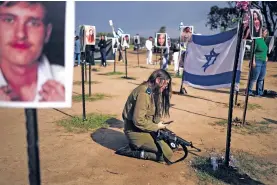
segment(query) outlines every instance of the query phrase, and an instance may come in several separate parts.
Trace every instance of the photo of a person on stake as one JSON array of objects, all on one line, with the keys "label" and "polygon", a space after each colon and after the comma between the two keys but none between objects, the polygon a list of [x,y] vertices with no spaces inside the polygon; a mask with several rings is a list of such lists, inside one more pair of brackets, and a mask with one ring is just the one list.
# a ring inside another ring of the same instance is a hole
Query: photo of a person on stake
[{"label": "photo of a person on stake", "polygon": [[[0,101],[33,102],[65,102],[65,74],[64,61],[60,61],[62,65],[53,64],[44,52],[45,46],[49,41],[52,34],[58,25],[52,23],[53,19],[54,11],[50,11],[61,2],[13,1],[1,1],[0,4]],[[63,44],[64,40],[63,39],[56,42],[60,45],[59,42]],[[53,45],[54,49],[56,49],[56,45]]]}]

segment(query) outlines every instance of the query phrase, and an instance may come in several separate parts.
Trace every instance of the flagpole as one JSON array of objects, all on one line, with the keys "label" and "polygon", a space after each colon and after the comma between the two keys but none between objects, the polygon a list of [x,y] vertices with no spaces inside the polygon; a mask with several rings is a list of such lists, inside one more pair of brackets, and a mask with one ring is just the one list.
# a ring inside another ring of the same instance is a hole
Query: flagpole
[{"label": "flagpole", "polygon": [[245,122],[246,114],[248,104],[249,90],[250,79],[252,75],[252,71],[254,58],[254,51],[255,43],[255,39],[253,39],[251,47],[251,56],[250,67],[248,77],[247,87],[246,90],[245,105],[243,115],[243,119],[242,123],[244,126]]},{"label": "flagpole", "polygon": [[[235,57],[233,69],[233,73],[231,86],[229,100],[229,104],[228,119],[227,134],[226,145],[225,162],[225,166],[229,167],[229,163],[230,157],[229,159],[230,153],[231,135],[232,122],[233,110],[233,106],[234,100],[233,102],[234,97],[235,81],[236,81],[237,69],[239,60],[239,56],[241,44],[242,37],[243,31],[243,23],[241,19],[240,18],[239,22],[237,46],[236,49]],[[243,10],[240,11],[240,16],[238,17],[242,17]]]},{"label": "flagpole", "polygon": [[[179,25],[179,30],[180,32],[179,35],[180,33],[179,38],[179,48],[178,63],[178,69],[177,74],[179,77],[180,73],[180,66],[181,52],[182,54],[181,49],[181,33],[182,29],[181,31],[182,26],[184,26],[182,21]],[[185,88],[183,87],[183,83],[184,67],[184,62],[183,64],[183,71],[181,80],[181,84],[179,93],[183,95],[186,94],[187,94],[187,92]],[[185,54],[186,56],[186,53]]]}]

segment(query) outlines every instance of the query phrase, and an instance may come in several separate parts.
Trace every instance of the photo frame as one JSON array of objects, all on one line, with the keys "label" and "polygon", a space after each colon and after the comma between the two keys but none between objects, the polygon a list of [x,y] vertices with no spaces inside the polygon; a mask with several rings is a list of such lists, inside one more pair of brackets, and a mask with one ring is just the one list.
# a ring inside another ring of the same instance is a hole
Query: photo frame
[{"label": "photo frame", "polygon": [[[62,2],[58,1],[38,1],[47,11],[51,15],[48,22],[52,23],[53,28],[51,33],[49,33],[49,38],[48,42],[41,45],[42,49],[38,55],[39,56],[43,56],[35,59],[32,57],[23,57],[34,55],[27,47],[23,52],[16,54],[17,50],[11,50],[5,54],[7,55],[14,54],[18,55],[16,61],[22,60],[22,68],[25,64],[27,68],[30,62],[39,62],[35,70],[39,78],[33,78],[29,79],[33,85],[28,84],[23,81],[14,87],[5,92],[5,96],[11,97],[9,99],[5,99],[2,94],[0,98],[0,107],[21,108],[70,108],[72,105],[72,90],[74,55],[74,49],[73,45],[75,36],[74,26],[74,22],[71,21],[75,19],[75,6],[73,1],[66,1]],[[10,85],[11,80],[5,80],[3,69],[0,69],[0,89]],[[43,87],[48,86],[52,92],[56,91],[55,94],[47,92]],[[0,29],[6,30],[7,29],[4,25],[0,23]],[[16,12],[18,17],[22,16],[23,20],[25,15],[21,15],[21,12]],[[33,9],[30,11],[39,11],[39,9]],[[20,74],[22,79],[24,79],[24,74]],[[7,12],[12,11],[11,9],[6,9]],[[18,6],[17,3],[11,6]],[[5,47],[0,49],[4,51]],[[59,92],[57,92],[57,88],[59,88]]]},{"label": "photo frame", "polygon": [[167,46],[170,47],[171,47],[171,38],[169,36],[167,39]]},{"label": "photo frame", "polygon": [[167,33],[156,33],[155,42],[155,46],[158,48],[163,48],[167,47],[168,41],[167,43],[168,39],[167,40],[168,36]]},{"label": "photo frame", "polygon": [[246,11],[243,15],[243,35],[242,39],[245,40],[251,40],[251,31],[250,27],[251,15],[250,11]]},{"label": "photo frame", "polygon": [[189,42],[191,40],[192,36],[192,35],[194,32],[194,27],[190,25],[191,26],[181,26],[180,29],[181,27],[180,32],[180,40],[182,44],[182,42],[184,43]]},{"label": "photo frame", "polygon": [[140,36],[139,35],[135,35],[134,38],[134,45],[139,45],[140,43]]},{"label": "photo frame", "polygon": [[112,45],[113,53],[115,53],[117,51],[119,43],[118,44],[118,39],[116,38],[112,38]]},{"label": "photo frame", "polygon": [[121,39],[121,46],[127,48],[131,47],[130,46],[130,34],[122,34]]},{"label": "photo frame", "polygon": [[263,17],[261,11],[258,9],[250,9],[251,19],[250,23],[250,27],[251,39],[255,39],[262,38],[262,33],[263,21]]},{"label": "photo frame", "polygon": [[85,44],[88,45],[95,45],[96,35],[96,28],[97,27],[93,26],[86,25],[85,28]]}]

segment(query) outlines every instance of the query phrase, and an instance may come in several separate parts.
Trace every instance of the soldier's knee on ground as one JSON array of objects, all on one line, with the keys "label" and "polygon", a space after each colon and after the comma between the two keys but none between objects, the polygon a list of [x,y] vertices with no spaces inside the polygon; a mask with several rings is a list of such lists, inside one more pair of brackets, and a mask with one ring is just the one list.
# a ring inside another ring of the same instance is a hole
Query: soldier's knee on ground
[{"label": "soldier's knee on ground", "polygon": [[164,152],[164,156],[168,159],[170,160],[171,159],[173,155],[173,152],[170,148],[165,151]]},{"label": "soldier's knee on ground", "polygon": [[163,151],[163,155],[168,159],[170,160],[171,159],[173,155],[173,151],[172,150],[169,146],[168,144],[163,141],[160,143]]}]

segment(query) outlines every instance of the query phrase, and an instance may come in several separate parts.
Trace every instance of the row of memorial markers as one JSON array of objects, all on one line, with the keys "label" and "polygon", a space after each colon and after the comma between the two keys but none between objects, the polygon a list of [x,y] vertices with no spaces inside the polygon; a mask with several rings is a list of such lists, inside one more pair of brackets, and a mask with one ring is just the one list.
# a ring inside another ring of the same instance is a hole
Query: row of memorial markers
[{"label": "row of memorial markers", "polygon": [[[238,27],[215,35],[208,35],[193,34],[193,26],[185,26],[181,22],[179,26],[180,34],[180,42],[179,47],[184,47],[183,53],[179,52],[179,59],[185,61],[182,82],[194,87],[208,89],[213,89],[230,87],[230,94],[229,107],[225,162],[228,167],[229,161],[233,106],[234,90],[238,91],[240,76],[245,48],[245,40],[252,40],[252,48],[249,75],[252,67],[255,39],[260,38],[262,34],[263,19],[260,10],[247,8],[249,9],[240,9],[240,17]],[[74,24],[70,21],[74,19],[74,2],[48,2],[47,3],[58,4],[64,3],[64,10],[52,8],[49,12],[54,11],[59,12],[59,15],[64,16],[63,23],[58,25],[64,25],[63,30],[57,25],[53,24],[53,34],[57,34],[66,36],[59,43],[63,45],[64,53],[63,62],[59,63],[61,71],[57,76],[50,76],[49,79],[59,81],[64,85],[63,100],[53,101],[55,100],[43,101],[39,101],[39,96],[29,101],[22,101],[16,98],[14,101],[0,100],[0,107],[26,108],[26,117],[27,139],[28,149],[29,181],[31,185],[40,184],[39,145],[38,139],[37,118],[36,108],[67,108],[72,106],[73,70],[73,48],[71,43],[74,43]],[[85,71],[86,64],[85,59],[86,51],[86,46],[95,45],[96,41],[96,26],[88,25],[80,25],[79,35],[81,42],[81,50],[84,54],[82,65],[82,84],[83,106],[83,120],[86,120],[85,99]],[[114,37],[109,45],[110,49],[114,54],[119,48],[120,52],[125,51],[125,59],[126,79],[127,77],[127,56],[126,51],[130,44],[130,34],[126,34],[122,29],[118,28],[116,33],[112,20],[109,23],[113,31]],[[155,42],[155,47],[162,48],[170,47],[171,43],[167,33],[156,33]],[[91,95],[91,64],[89,64],[89,95]],[[54,50],[57,43],[53,42],[49,47],[47,54]],[[134,35],[134,44],[141,44],[139,35]],[[269,46],[272,48],[272,38]],[[248,93],[246,98],[246,106],[248,100]],[[244,120],[247,107],[247,105],[244,112]],[[37,71],[42,72],[39,66]],[[49,75],[47,70],[47,74],[38,74],[41,75]],[[38,84],[36,88],[42,88]],[[43,83],[38,80],[37,84]],[[52,64],[50,60],[48,65]],[[52,38],[57,38],[53,35]]]}]

